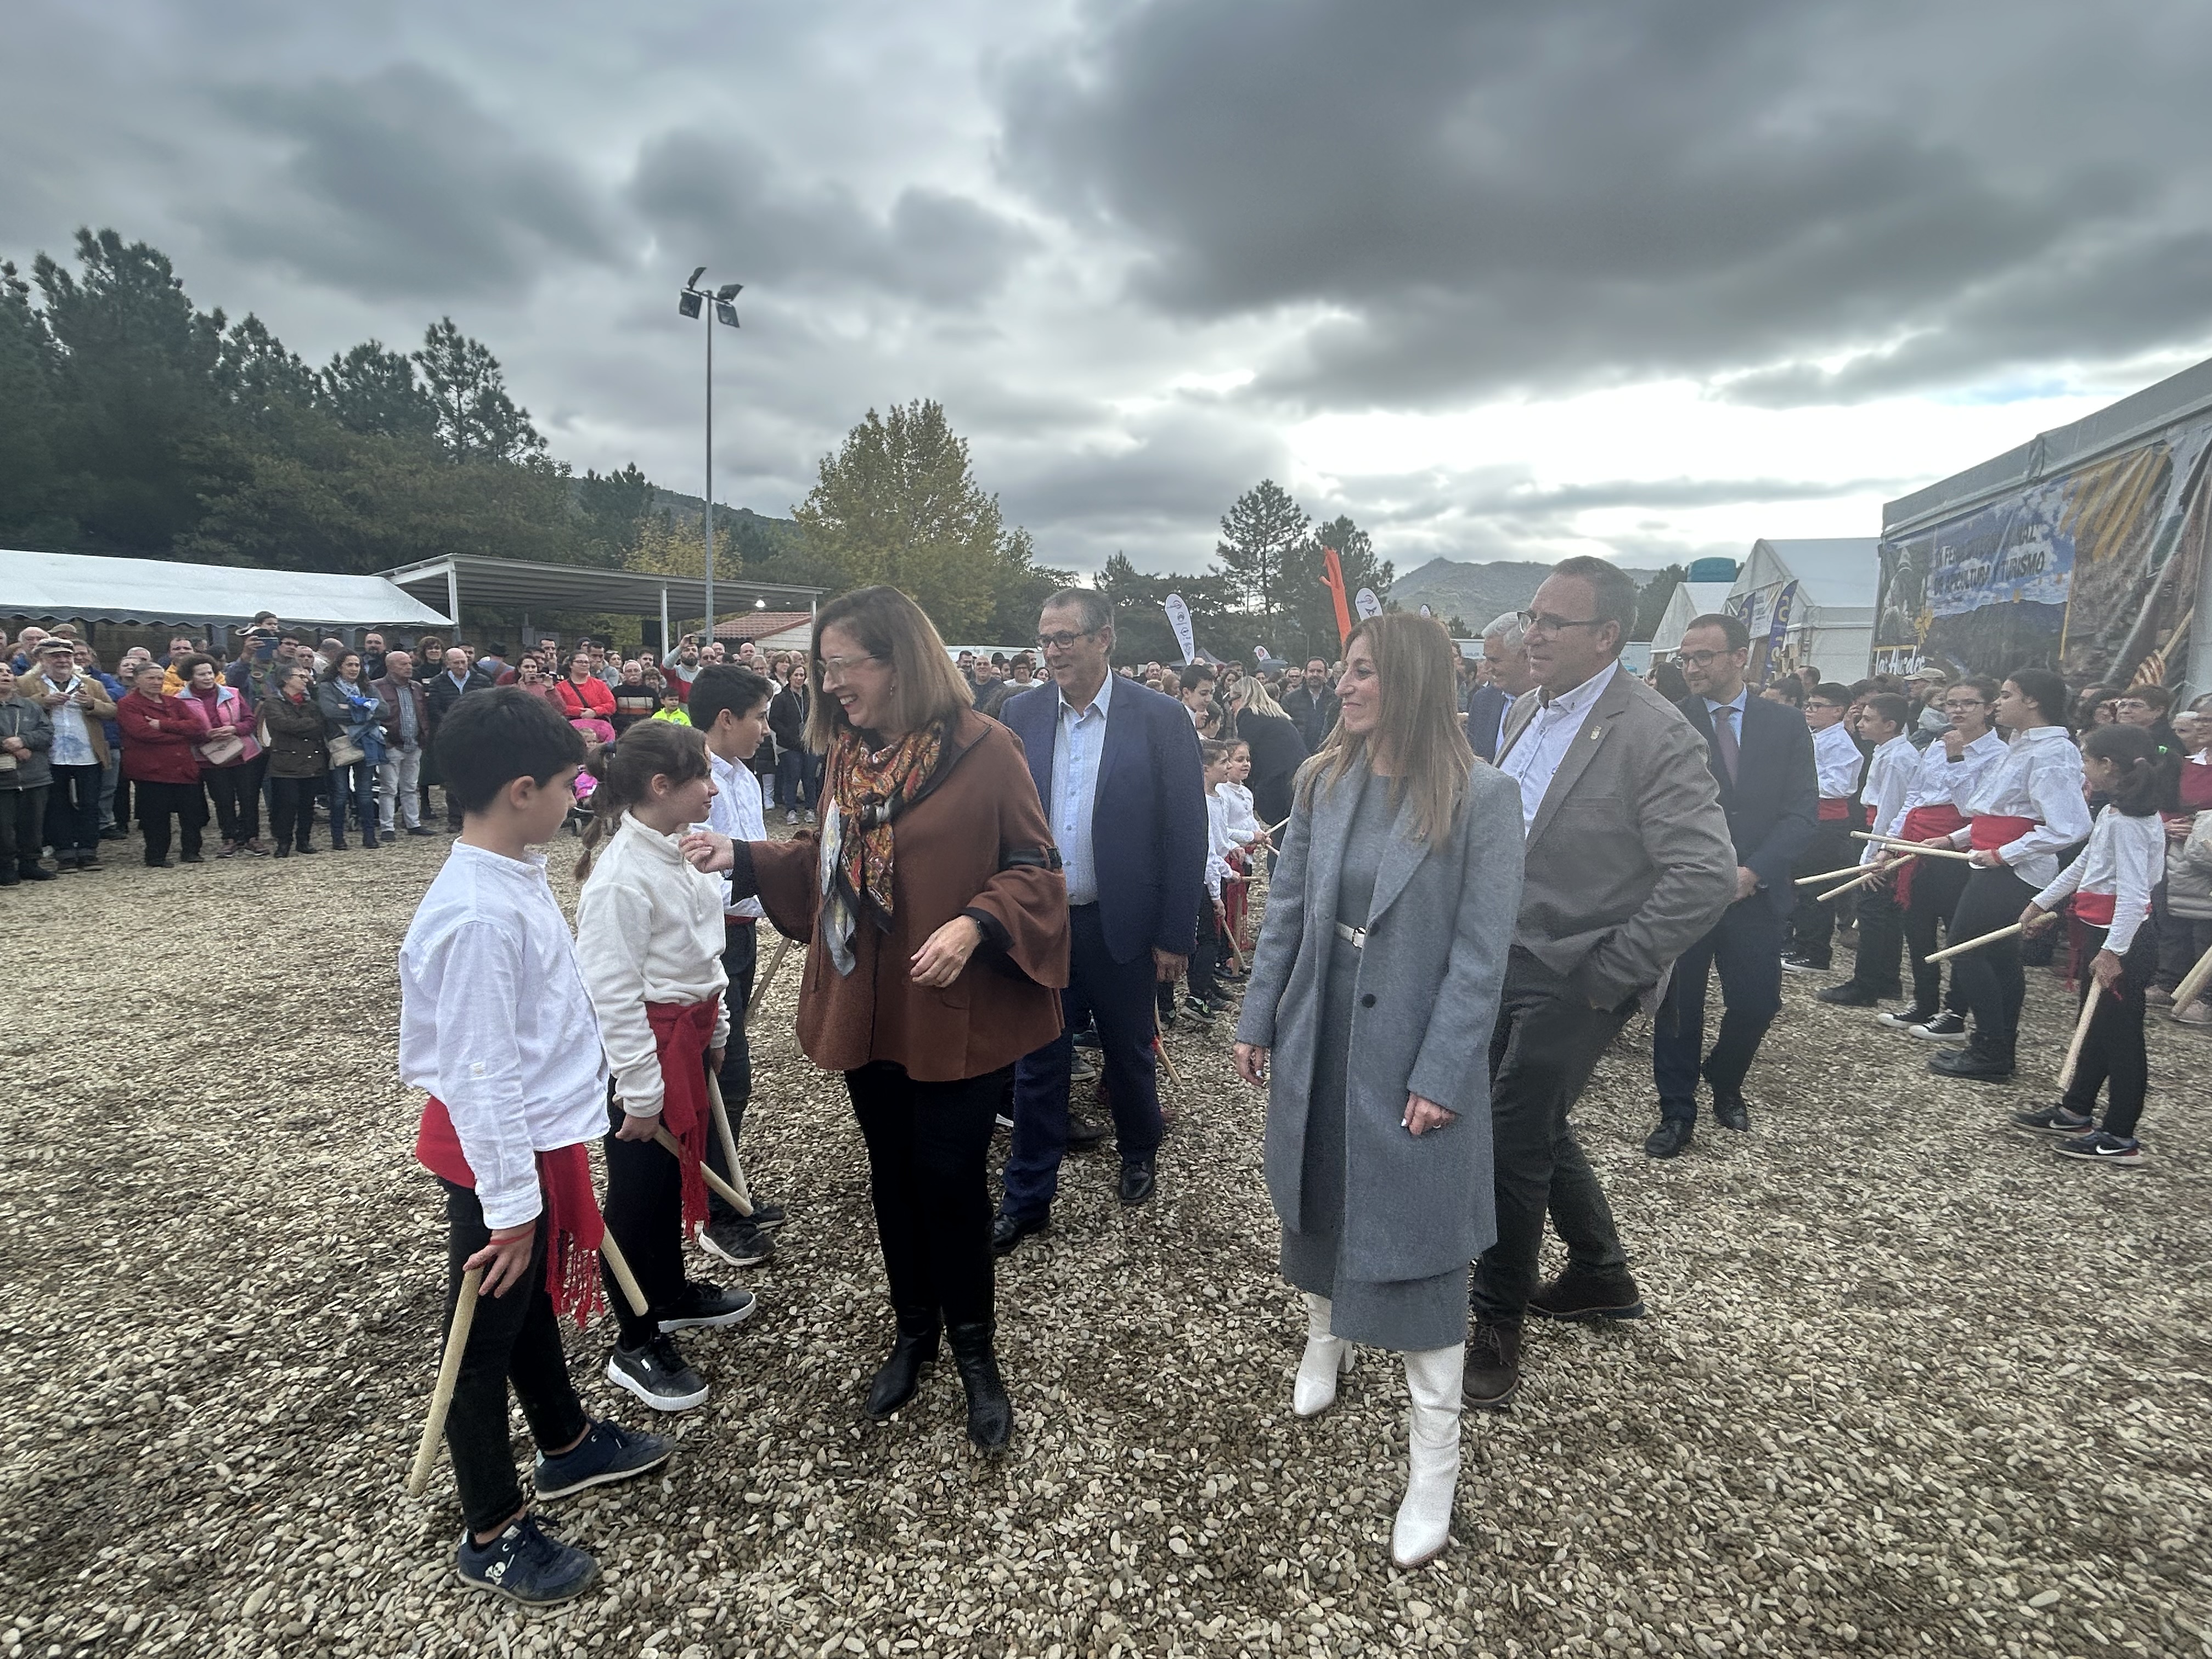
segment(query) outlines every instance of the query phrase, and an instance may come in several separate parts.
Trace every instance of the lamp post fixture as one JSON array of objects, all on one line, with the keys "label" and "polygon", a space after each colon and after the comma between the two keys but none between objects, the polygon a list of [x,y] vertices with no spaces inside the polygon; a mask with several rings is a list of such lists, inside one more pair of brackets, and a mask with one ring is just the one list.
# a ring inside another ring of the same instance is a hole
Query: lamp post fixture
[{"label": "lamp post fixture", "polygon": [[714,316],[706,327],[705,459],[702,519],[704,549],[704,593],[707,643],[714,641],[715,623],[714,580],[714,542],[712,522],[712,487],[713,327],[715,322],[734,328],[740,326],[732,302],[744,286],[738,283],[725,283],[710,294],[698,286],[708,267],[696,267],[679,294],[679,312],[686,319],[700,319],[711,301]]}]

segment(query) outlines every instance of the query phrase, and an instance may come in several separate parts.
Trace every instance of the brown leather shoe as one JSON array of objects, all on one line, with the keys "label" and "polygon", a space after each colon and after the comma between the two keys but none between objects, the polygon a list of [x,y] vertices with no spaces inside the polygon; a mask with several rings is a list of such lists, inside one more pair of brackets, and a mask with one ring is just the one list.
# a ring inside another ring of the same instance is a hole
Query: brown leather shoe
[{"label": "brown leather shoe", "polygon": [[1506,1325],[1479,1321],[1474,1325],[1466,1352],[1462,1389],[1462,1403],[1468,1408],[1504,1409],[1510,1406],[1520,1387],[1520,1363],[1522,1332],[1519,1324]]}]

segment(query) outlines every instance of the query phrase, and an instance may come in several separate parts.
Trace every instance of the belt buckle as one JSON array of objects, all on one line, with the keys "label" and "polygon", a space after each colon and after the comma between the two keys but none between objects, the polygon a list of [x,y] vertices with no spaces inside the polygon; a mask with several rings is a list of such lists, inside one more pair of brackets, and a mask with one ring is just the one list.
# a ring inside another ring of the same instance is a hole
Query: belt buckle
[{"label": "belt buckle", "polygon": [[1363,949],[1368,931],[1361,927],[1355,927],[1338,921],[1334,925],[1339,937],[1353,945],[1356,949]]}]

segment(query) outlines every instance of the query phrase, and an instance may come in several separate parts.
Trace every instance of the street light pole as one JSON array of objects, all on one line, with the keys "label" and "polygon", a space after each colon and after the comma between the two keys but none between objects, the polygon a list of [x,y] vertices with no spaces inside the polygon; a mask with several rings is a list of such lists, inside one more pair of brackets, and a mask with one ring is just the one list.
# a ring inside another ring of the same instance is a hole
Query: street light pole
[{"label": "street light pole", "polygon": [[712,487],[713,329],[716,322],[734,328],[739,325],[732,301],[744,285],[737,283],[725,283],[710,295],[697,286],[707,267],[696,268],[679,295],[679,313],[686,318],[701,318],[710,299],[714,307],[714,317],[708,320],[706,346],[704,492],[702,499],[702,528],[706,643],[714,641],[715,621],[714,575],[715,547],[712,525],[713,495]]}]

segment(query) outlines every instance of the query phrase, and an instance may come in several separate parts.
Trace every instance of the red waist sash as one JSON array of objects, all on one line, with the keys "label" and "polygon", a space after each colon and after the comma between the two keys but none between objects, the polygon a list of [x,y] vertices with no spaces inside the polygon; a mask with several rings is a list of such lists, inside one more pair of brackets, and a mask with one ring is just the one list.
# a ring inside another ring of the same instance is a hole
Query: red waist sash
[{"label": "red waist sash", "polygon": [[1833,798],[1823,797],[1819,799],[1817,815],[1819,821],[1825,823],[1856,821],[1852,801],[1848,798]]},{"label": "red waist sash", "polygon": [[2109,929],[2116,916],[2116,894],[2076,891],[2071,901],[2072,914],[2087,925]]},{"label": "red waist sash", "polygon": [[1978,815],[1972,819],[1970,825],[1970,844],[1975,850],[1995,851],[2024,836],[2038,827],[2039,821],[2029,817],[1992,815]]},{"label": "red waist sash", "polygon": [[647,1003],[646,1011],[654,1036],[663,1081],[662,1120],[682,1149],[682,1222],[687,1235],[704,1226],[708,1216],[708,1192],[702,1170],[711,1110],[707,1091],[706,1058],[718,1021],[720,995],[695,1003]]},{"label": "red waist sash", "polygon": [[[535,1153],[543,1200],[541,1220],[548,1234],[546,1287],[557,1315],[573,1315],[580,1330],[605,1303],[598,1261],[605,1226],[592,1186],[586,1149],[580,1143]],[[445,1104],[433,1096],[425,1103],[415,1150],[417,1159],[436,1176],[473,1191],[477,1180],[465,1157]]]},{"label": "red waist sash", "polygon": [[[1947,803],[1913,807],[1907,811],[1896,833],[1898,839],[1923,842],[1935,836],[1948,836],[1968,826],[1968,819]],[[1913,876],[1920,861],[1917,858],[1908,858],[1898,872],[1896,890],[1898,903],[1909,905]]]}]

